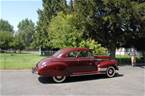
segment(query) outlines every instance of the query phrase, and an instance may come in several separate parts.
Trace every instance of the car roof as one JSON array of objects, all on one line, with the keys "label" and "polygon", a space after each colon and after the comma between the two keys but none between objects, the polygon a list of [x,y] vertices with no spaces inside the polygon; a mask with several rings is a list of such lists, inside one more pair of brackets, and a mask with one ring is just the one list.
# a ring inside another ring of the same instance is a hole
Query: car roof
[{"label": "car roof", "polygon": [[67,54],[72,51],[89,51],[91,49],[85,48],[63,48],[62,50],[61,48],[61,53],[58,54],[62,54],[61,57],[65,57],[66,55]]}]

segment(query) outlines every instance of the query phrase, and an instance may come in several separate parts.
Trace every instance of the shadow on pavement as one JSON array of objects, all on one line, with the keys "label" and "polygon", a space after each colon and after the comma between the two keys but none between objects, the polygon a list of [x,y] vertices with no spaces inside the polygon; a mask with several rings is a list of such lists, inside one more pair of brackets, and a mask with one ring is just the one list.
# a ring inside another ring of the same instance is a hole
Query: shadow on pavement
[{"label": "shadow on pavement", "polygon": [[144,68],[145,70],[145,63],[140,63],[142,64],[136,64],[135,67],[137,67]]},{"label": "shadow on pavement", "polygon": [[[138,67],[143,67],[141,66],[145,67],[145,63],[136,63],[135,66]],[[119,66],[133,66],[129,63],[123,63],[121,64],[120,62]]]},{"label": "shadow on pavement", "polygon": [[[88,75],[82,76],[78,76],[67,78],[67,80],[63,83],[68,83],[79,82],[88,81],[95,80],[106,79],[110,79],[111,78],[107,78],[105,75],[101,74],[98,74],[100,75]],[[41,83],[46,84],[57,84],[59,83],[54,83],[51,78],[47,77],[39,77],[38,79]],[[119,74],[117,73],[115,77],[112,78],[115,78],[125,76],[123,74]],[[62,84],[61,82],[60,84]]]}]

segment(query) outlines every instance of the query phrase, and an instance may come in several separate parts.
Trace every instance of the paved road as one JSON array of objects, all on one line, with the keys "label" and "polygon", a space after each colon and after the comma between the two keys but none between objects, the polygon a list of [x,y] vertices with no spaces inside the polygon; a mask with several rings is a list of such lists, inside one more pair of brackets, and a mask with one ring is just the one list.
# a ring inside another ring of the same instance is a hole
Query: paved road
[{"label": "paved road", "polygon": [[99,96],[145,96],[145,71],[144,67],[135,67],[127,66],[123,66],[121,67],[120,68],[119,75],[113,78],[105,78],[104,76],[100,75],[96,76],[96,75],[91,76],[87,76],[75,77],[68,79],[65,83],[57,84],[48,81],[48,78],[38,78],[38,76],[33,74],[32,74],[30,70],[23,70],[19,71],[19,70],[0,71],[1,72],[0,83],[1,83],[0,88],[0,95],[5,96],[9,95],[10,96],[33,96],[40,95],[38,96],[59,95],[67,95],[72,96],[76,95]]}]

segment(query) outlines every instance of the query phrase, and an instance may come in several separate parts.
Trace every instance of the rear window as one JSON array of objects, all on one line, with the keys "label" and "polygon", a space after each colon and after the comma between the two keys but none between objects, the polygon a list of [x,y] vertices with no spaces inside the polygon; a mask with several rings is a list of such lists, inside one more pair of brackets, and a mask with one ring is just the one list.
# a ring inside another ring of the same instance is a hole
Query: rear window
[{"label": "rear window", "polygon": [[60,50],[58,51],[51,56],[55,57],[59,57],[62,56],[62,52],[63,54],[62,50]]}]

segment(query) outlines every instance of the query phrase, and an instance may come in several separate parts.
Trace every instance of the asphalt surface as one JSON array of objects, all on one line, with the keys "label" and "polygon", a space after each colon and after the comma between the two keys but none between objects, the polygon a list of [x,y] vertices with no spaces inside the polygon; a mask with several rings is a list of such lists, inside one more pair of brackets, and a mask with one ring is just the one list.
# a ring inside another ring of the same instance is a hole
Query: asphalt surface
[{"label": "asphalt surface", "polygon": [[143,66],[141,67],[121,66],[119,72],[119,73],[116,77],[112,78],[106,78],[105,76],[99,75],[94,75],[75,77],[69,78],[65,83],[57,84],[52,82],[46,78],[38,77],[35,73],[35,75],[31,73],[31,70],[1,70],[0,73],[0,95],[3,96],[43,96],[56,95],[63,96],[61,95],[72,96],[76,95],[95,96],[145,96],[145,67]]}]

